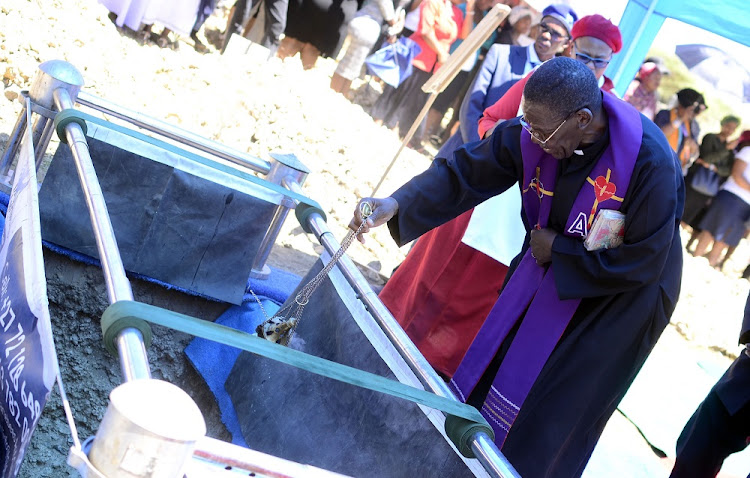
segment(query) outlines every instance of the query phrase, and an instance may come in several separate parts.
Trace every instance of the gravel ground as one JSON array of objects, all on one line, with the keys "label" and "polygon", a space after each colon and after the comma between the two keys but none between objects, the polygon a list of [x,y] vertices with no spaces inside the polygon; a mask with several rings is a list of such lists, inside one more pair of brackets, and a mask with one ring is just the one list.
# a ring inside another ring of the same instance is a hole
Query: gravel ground
[{"label": "gravel ground", "polygon": [[[0,149],[2,153],[19,111],[18,92],[29,88],[39,62],[55,59],[67,60],[83,73],[86,91],[243,151],[267,159],[269,152],[295,153],[312,171],[303,187],[307,195],[324,205],[330,229],[341,241],[357,199],[370,194],[400,145],[397,134],[374,124],[366,111],[378,93],[371,83],[355,81],[353,102],[331,91],[328,86],[336,61],[322,58],[313,70],[303,71],[298,58],[266,61],[256,55],[230,54],[220,55],[216,49],[226,22],[227,7],[222,3],[199,35],[209,50],[204,55],[195,51],[191,39],[173,37],[173,48],[160,48],[152,43],[142,43],[130,32],[118,30],[107,16],[107,10],[92,0],[4,0],[0,6],[0,69],[5,93],[0,99]],[[750,256],[750,248],[744,241],[721,273],[710,268],[705,259],[686,255],[681,298],[667,334],[686,340],[694,349],[715,351],[717,359],[728,363],[738,353],[737,338],[749,281],[738,279]],[[304,234],[292,216],[283,229],[270,260],[275,264],[303,274],[321,250],[315,239]],[[370,277],[377,281],[377,271],[386,276],[402,261],[407,248],[396,248],[385,227],[373,233],[365,246],[355,243],[348,254],[358,263],[369,266]],[[387,194],[429,165],[429,158],[405,149],[378,193]],[[64,310],[69,296],[59,293],[60,285],[51,284],[50,299]],[[54,326],[67,335],[73,321],[56,319]],[[33,471],[27,463],[21,471],[26,476],[62,476]],[[110,370],[102,388],[106,391],[117,371]],[[102,408],[83,427],[96,427]],[[33,463],[50,462],[47,455],[34,454]],[[48,442],[60,456],[68,447]],[[107,400],[100,394],[92,398],[100,408]],[[49,427],[64,435],[64,425],[58,423]],[[102,304],[91,305],[93,317]],[[48,157],[58,145],[53,140]]]}]

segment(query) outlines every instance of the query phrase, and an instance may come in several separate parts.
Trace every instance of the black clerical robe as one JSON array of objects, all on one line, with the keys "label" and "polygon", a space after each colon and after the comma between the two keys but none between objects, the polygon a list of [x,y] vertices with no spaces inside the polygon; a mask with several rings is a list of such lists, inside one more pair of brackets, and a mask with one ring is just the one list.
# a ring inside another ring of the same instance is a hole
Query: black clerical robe
[{"label": "black clerical robe", "polygon": [[[580,239],[558,235],[553,244],[552,253],[557,291],[560,299],[583,299],[570,323],[535,382],[501,450],[524,478],[549,477],[575,477],[581,474],[605,425],[669,321],[679,295],[682,266],[682,252],[679,229],[684,200],[684,182],[679,163],[660,129],[642,116],[643,138],[629,187],[620,209],[626,216],[624,244],[616,249],[588,252]],[[493,196],[517,185],[522,173],[519,121],[515,119],[501,124],[489,139],[461,146],[450,159],[437,158],[429,169],[411,180],[393,194],[399,205],[399,212],[388,224],[394,239],[402,245]],[[584,149],[584,155],[562,159],[548,226],[561,233],[577,194],[608,141],[606,133],[598,142]],[[513,332],[504,341],[496,358],[485,373],[473,394],[485,393],[513,337]],[[529,246],[529,221],[521,211],[527,232],[524,248],[511,266],[510,275]],[[471,396],[468,403],[481,403],[483,397]]]},{"label": "black clerical robe", "polygon": [[[716,384],[714,390],[717,394],[726,408],[730,415],[734,415],[744,408],[750,407],[750,356],[743,352]],[[750,295],[748,295],[739,340],[740,344],[750,344]],[[746,432],[750,438],[750,423],[748,423]]]}]

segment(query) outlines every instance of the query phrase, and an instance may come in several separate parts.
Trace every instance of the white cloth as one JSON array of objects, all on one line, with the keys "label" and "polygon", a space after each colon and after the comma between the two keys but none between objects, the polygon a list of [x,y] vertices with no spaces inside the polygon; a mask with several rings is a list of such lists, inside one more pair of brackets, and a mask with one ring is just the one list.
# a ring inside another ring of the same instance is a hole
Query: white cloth
[{"label": "white cloth", "polygon": [[[526,232],[521,216],[521,196],[518,188],[513,187],[500,195],[492,198],[475,207],[466,230],[462,239],[463,243],[489,256],[505,265],[509,265],[512,260],[521,250]],[[528,45],[529,52],[524,71],[526,75],[541,63],[533,45]],[[518,114],[522,114],[520,104]]]},{"label": "white cloth", "polygon": [[521,219],[521,196],[517,187],[513,187],[503,193],[490,199],[475,207],[466,230],[462,239],[463,243],[489,256],[503,264],[509,265],[514,257],[521,251],[526,232],[524,225]]},{"label": "white cloth", "polygon": [[[348,80],[353,80],[361,74],[362,68],[368,55],[374,46],[381,34],[382,17],[376,18],[366,15],[358,15],[349,22],[348,29],[349,44],[345,54],[338,64],[335,73]],[[376,5],[372,2],[370,5]]]},{"label": "white cloth", "polygon": [[107,9],[117,15],[116,25],[120,27],[125,26],[135,31],[139,31],[142,25],[159,24],[177,33],[189,36],[196,21],[200,0],[180,0],[176,1],[156,0],[99,0]]},{"label": "white cloth", "polygon": [[[743,188],[730,176],[722,186],[722,189],[726,190],[736,195],[744,200],[748,204],[750,204],[750,191]],[[740,160],[746,163],[746,167],[742,175],[746,182],[750,182],[750,146],[746,146],[735,155],[735,160]]]}]

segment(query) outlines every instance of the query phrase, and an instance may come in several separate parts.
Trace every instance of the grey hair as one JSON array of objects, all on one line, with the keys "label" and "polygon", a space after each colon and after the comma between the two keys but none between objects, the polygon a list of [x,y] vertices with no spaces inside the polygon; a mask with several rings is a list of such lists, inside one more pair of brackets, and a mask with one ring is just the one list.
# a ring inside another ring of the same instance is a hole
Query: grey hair
[{"label": "grey hair", "polygon": [[583,108],[587,107],[596,113],[601,105],[601,92],[596,77],[590,69],[579,61],[565,57],[556,57],[542,64],[530,77],[524,88],[523,94],[526,102],[543,106],[562,119]]}]

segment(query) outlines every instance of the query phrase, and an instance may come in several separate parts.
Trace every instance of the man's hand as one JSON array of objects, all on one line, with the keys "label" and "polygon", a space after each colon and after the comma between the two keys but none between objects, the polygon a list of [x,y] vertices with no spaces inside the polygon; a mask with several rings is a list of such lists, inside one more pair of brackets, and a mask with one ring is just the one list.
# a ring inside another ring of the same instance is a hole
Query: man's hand
[{"label": "man's hand", "polygon": [[350,222],[348,227],[356,232],[363,223],[363,209],[368,210],[368,206],[362,204],[367,203],[371,212],[370,216],[366,219],[365,225],[357,236],[357,240],[364,244],[365,240],[363,234],[367,233],[372,228],[384,224],[394,216],[398,211],[398,204],[396,200],[390,197],[385,198],[364,198],[359,201],[355,209],[353,218]]},{"label": "man's hand", "polygon": [[552,261],[551,251],[554,240],[558,234],[551,229],[546,228],[539,230],[535,229],[531,230],[530,245],[532,256],[536,261],[537,265],[542,266]]}]

